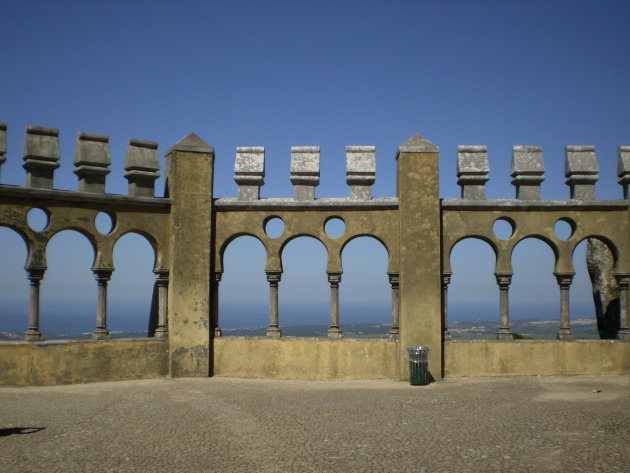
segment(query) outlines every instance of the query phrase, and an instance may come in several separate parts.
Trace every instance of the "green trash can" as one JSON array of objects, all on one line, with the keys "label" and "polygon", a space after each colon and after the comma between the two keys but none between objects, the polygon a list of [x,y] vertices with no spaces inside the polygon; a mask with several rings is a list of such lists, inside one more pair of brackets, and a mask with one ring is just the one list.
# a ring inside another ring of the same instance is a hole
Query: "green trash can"
[{"label": "green trash can", "polygon": [[407,355],[410,365],[410,384],[416,386],[429,384],[428,363],[428,355],[430,348],[419,346],[415,347],[407,348]]}]

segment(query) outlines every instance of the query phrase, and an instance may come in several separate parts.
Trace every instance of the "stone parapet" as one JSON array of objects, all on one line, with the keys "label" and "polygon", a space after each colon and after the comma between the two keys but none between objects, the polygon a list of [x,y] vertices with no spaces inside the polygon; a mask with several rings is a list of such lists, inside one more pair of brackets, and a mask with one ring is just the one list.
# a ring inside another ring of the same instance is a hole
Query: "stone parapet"
[{"label": "stone parapet", "polygon": [[291,148],[291,181],[294,186],[294,199],[298,201],[306,201],[315,199],[315,187],[319,185],[320,169],[320,146],[295,146]]},{"label": "stone parapet", "polygon": [[513,146],[511,169],[510,174],[513,178],[512,183],[516,188],[516,198],[523,200],[541,200],[541,192],[540,185],[545,180],[544,173],[545,171],[541,146],[521,146]]},{"label": "stone parapet", "polygon": [[485,199],[485,183],[490,179],[487,175],[490,170],[487,151],[487,146],[481,145],[474,146],[466,145],[462,145],[457,147],[457,171],[458,183],[461,187],[461,195],[462,199],[475,200],[481,200]]},{"label": "stone parapet", "polygon": [[23,158],[24,162],[23,166],[27,174],[26,186],[30,187],[48,189],[52,189],[54,185],[54,172],[60,165],[58,162],[60,158],[59,141],[59,130],[57,129],[32,126],[28,126],[26,132],[24,147]]},{"label": "stone parapet", "polygon": [[595,200],[596,196],[595,191],[595,184],[599,177],[598,173],[599,169],[594,146],[567,146],[565,152],[566,157],[565,162],[565,171],[566,183],[570,188],[570,198],[578,200]]},{"label": "stone parapet", "polygon": [[77,138],[75,154],[73,162],[75,166],[74,173],[79,177],[78,190],[82,192],[105,193],[105,176],[111,172],[109,168],[111,161],[108,136],[83,132],[79,132]]},{"label": "stone parapet", "polygon": [[371,187],[375,181],[376,165],[375,146],[346,146],[346,181],[350,188],[350,198],[354,200],[370,200],[372,196],[372,191]]},{"label": "stone parapet", "polygon": [[158,154],[158,143],[151,141],[147,141],[134,139],[130,139],[128,145],[124,168],[127,172],[124,176],[129,182],[129,196],[155,197],[155,181],[159,176],[158,172],[160,165]]},{"label": "stone parapet", "polygon": [[238,186],[238,199],[248,201],[258,200],[260,197],[260,187],[264,185],[265,169],[265,147],[237,147],[236,152],[236,157],[234,170],[235,174],[234,179]]}]

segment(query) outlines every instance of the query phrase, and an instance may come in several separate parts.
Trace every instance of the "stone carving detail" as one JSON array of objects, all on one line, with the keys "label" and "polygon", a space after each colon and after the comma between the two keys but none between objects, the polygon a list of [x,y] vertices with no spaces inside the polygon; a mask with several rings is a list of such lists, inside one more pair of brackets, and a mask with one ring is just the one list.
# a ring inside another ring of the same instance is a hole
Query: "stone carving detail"
[{"label": "stone carving detail", "polygon": [[630,199],[629,191],[630,177],[630,146],[620,146],[618,149],[618,168],[617,172],[619,179],[619,183],[623,189],[623,198],[627,200]]},{"label": "stone carving detail", "polygon": [[291,181],[294,186],[294,199],[298,201],[307,201],[315,199],[315,187],[319,185],[320,169],[320,146],[295,146],[291,148]]},{"label": "stone carving detail", "polygon": [[238,186],[238,199],[248,201],[259,200],[260,196],[260,187],[264,185],[265,169],[265,147],[238,147],[236,150],[236,158],[234,171],[235,175],[234,179]]},{"label": "stone carving detail", "polygon": [[158,172],[160,165],[158,155],[158,145],[156,142],[133,139],[130,138],[124,165],[124,169],[128,172],[123,176],[129,181],[129,195],[137,197],[154,197],[155,193],[155,181],[159,176]]},{"label": "stone carving detail", "polygon": [[26,132],[23,157],[24,162],[23,166],[27,174],[26,186],[31,187],[45,189],[53,189],[54,181],[54,172],[60,165],[58,162],[60,158],[59,143],[58,136],[60,132],[56,129],[32,126],[28,126]]},{"label": "stone carving detail", "polygon": [[490,178],[486,175],[490,172],[487,150],[487,146],[469,146],[458,146],[457,151],[457,171],[458,183],[461,187],[461,198],[471,200],[481,200],[485,199],[485,184]]},{"label": "stone carving detail", "polygon": [[109,167],[111,163],[109,144],[109,137],[102,135],[80,132],[77,134],[77,140],[75,154],[73,162],[75,166],[74,173],[79,177],[78,190],[82,192],[104,193],[106,175],[110,173]]},{"label": "stone carving detail", "polygon": [[513,178],[512,183],[516,188],[516,198],[522,200],[541,200],[541,194],[540,186],[544,179],[544,166],[542,150],[541,146],[513,146],[511,169],[510,174]]},{"label": "stone carving detail", "polygon": [[375,155],[375,146],[346,146],[346,179],[347,183],[350,187],[350,198],[354,200],[370,200],[372,196],[372,191],[371,187],[375,181],[376,166]]},{"label": "stone carving detail", "polygon": [[596,157],[594,146],[567,146],[566,149],[565,171],[566,183],[570,188],[570,198],[578,200],[595,200],[595,184],[599,177],[598,173],[599,169]]}]

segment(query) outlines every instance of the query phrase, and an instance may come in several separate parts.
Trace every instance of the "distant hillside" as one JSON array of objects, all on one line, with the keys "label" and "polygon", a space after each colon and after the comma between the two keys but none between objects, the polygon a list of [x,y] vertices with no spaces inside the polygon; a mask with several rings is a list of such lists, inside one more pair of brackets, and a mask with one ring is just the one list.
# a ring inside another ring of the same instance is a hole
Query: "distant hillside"
[{"label": "distant hillside", "polygon": [[[477,321],[473,322],[453,322],[449,324],[449,329],[454,340],[495,339],[498,326],[497,321]],[[542,320],[529,319],[511,321],[511,331],[525,338],[540,339],[555,339],[559,326],[559,320]],[[388,324],[350,324],[341,326],[345,338],[386,338],[390,327]],[[282,326],[283,337],[327,337],[328,327],[323,325],[303,325],[299,326]],[[571,321],[571,327],[576,339],[599,339],[595,319],[576,319]],[[266,327],[223,329],[223,336],[266,336]],[[93,334],[89,332],[78,334],[66,334],[44,333],[44,340],[65,340],[90,339]],[[141,338],[147,336],[147,332],[137,332],[112,332],[112,338]],[[13,341],[23,339],[23,334],[12,332],[0,332],[0,341]]]}]

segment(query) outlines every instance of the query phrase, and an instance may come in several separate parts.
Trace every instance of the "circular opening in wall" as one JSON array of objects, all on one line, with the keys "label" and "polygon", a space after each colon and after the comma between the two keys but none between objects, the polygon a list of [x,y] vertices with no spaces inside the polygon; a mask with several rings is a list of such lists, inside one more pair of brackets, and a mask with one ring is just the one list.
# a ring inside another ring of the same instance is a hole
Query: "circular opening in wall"
[{"label": "circular opening in wall", "polygon": [[32,208],[27,215],[27,222],[29,227],[33,230],[39,232],[43,231],[48,226],[49,222],[49,214],[45,210],[38,208]]},{"label": "circular opening in wall", "polygon": [[515,225],[510,219],[506,218],[499,218],[494,222],[493,227],[493,231],[497,238],[503,240],[507,240],[511,238],[514,233],[514,229]]},{"label": "circular opening in wall", "polygon": [[110,234],[114,227],[114,219],[107,213],[103,212],[99,212],[95,218],[95,224],[96,228],[100,233],[105,235]]},{"label": "circular opening in wall", "polygon": [[331,238],[338,238],[342,236],[345,232],[345,222],[340,218],[336,217],[332,217],[325,222],[324,229],[327,236]]},{"label": "circular opening in wall", "polygon": [[575,224],[571,219],[565,218],[557,220],[554,226],[554,231],[557,237],[561,240],[568,240],[574,234],[575,230]]},{"label": "circular opening in wall", "polygon": [[277,238],[281,236],[284,232],[284,223],[282,219],[278,217],[273,217],[267,220],[264,226],[264,230],[267,235],[271,238]]}]

